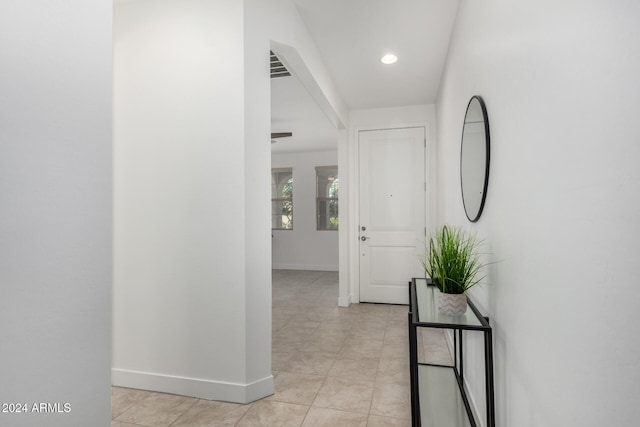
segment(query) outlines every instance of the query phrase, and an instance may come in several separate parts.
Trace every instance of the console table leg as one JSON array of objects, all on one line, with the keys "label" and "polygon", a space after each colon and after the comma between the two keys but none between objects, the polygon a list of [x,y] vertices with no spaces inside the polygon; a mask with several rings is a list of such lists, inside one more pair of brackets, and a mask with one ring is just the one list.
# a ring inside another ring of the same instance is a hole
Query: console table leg
[{"label": "console table leg", "polygon": [[418,382],[417,339],[417,328],[412,326],[412,314],[411,310],[408,314],[409,340],[410,366],[410,376],[411,398],[411,409],[412,427],[419,427],[419,411]]},{"label": "console table leg", "polygon": [[459,342],[460,342],[459,346],[460,352],[460,365],[459,370],[460,378],[463,385],[464,383],[464,372],[463,351],[463,332],[461,328],[459,331],[458,329],[459,337]]},{"label": "console table leg", "polygon": [[492,330],[490,329],[484,333],[485,341],[485,376],[486,374],[485,382],[486,386],[487,422],[488,427],[495,427],[495,411],[494,390],[493,361],[492,338]]}]

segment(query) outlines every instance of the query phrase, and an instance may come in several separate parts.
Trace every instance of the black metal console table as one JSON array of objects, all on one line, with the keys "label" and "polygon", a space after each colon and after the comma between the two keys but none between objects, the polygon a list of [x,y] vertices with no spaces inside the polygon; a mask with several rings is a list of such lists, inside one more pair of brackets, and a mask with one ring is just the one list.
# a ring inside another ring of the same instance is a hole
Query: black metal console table
[{"label": "black metal console table", "polygon": [[[414,278],[409,285],[409,299],[410,303],[409,320],[411,398],[412,426],[447,427],[477,427],[478,423],[471,409],[464,386],[463,331],[476,331],[484,333],[484,356],[487,427],[495,427],[495,417],[493,371],[492,332],[488,318],[481,315],[473,303],[468,299],[469,310],[461,316],[452,316],[441,313],[437,307],[438,289],[432,284],[430,279]],[[454,344],[454,366],[443,366],[418,362],[417,341],[417,330],[421,327],[448,329],[453,330]]]}]

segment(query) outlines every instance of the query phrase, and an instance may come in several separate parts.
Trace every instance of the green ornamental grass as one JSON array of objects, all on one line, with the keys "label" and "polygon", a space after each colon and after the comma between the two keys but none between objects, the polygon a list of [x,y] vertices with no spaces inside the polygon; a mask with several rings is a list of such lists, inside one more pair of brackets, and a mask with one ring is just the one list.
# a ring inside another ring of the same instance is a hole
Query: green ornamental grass
[{"label": "green ornamental grass", "polygon": [[427,274],[433,281],[435,286],[443,293],[456,294],[463,293],[481,281],[485,276],[478,277],[484,266],[479,260],[478,248],[482,242],[477,240],[475,235],[469,235],[459,228],[443,226],[430,237],[428,247],[422,260],[422,264]]}]

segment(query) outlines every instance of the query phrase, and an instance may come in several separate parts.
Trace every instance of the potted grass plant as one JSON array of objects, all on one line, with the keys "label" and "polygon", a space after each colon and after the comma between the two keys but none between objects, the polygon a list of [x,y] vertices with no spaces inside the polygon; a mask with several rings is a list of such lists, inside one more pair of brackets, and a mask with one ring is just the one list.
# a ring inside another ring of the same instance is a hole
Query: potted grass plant
[{"label": "potted grass plant", "polygon": [[426,274],[432,279],[434,284],[441,291],[438,301],[438,307],[441,312],[451,315],[459,315],[465,313],[467,308],[467,300],[465,292],[477,284],[485,277],[480,275],[485,266],[480,260],[478,249],[481,243],[475,236],[467,233],[460,228],[443,226],[431,235],[422,262]]}]

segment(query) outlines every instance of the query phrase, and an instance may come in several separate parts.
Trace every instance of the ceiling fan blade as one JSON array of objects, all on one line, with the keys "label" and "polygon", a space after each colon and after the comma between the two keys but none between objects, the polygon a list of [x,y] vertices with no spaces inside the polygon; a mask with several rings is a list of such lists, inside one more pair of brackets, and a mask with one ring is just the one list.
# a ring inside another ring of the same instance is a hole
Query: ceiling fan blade
[{"label": "ceiling fan blade", "polygon": [[271,134],[271,138],[274,139],[286,137],[290,137],[292,136],[292,132],[272,132]]}]

